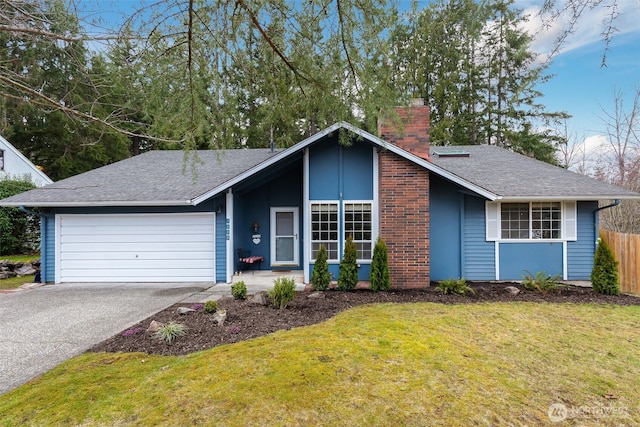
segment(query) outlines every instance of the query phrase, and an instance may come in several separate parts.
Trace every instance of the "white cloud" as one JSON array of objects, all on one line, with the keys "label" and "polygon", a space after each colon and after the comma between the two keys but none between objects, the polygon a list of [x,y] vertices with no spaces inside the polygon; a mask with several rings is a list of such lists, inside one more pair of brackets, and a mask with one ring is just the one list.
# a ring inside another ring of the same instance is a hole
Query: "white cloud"
[{"label": "white cloud", "polygon": [[[568,34],[563,44],[557,53],[563,53],[589,45],[603,40],[603,34],[607,29],[611,13],[615,10],[616,16],[612,26],[616,30],[614,36],[639,31],[640,13],[640,2],[636,0],[604,0],[596,6],[589,8],[589,0],[570,0],[571,2],[587,4],[581,12],[572,34]],[[566,10],[556,19],[550,20],[549,15],[540,15],[541,1],[523,0],[517,0],[515,5],[524,11],[529,17],[529,21],[523,25],[524,29],[535,38],[531,46],[535,52],[545,55],[552,53],[556,47],[558,38],[569,30],[572,19],[571,10]],[[559,8],[565,7],[570,3],[566,0],[556,0]]]}]

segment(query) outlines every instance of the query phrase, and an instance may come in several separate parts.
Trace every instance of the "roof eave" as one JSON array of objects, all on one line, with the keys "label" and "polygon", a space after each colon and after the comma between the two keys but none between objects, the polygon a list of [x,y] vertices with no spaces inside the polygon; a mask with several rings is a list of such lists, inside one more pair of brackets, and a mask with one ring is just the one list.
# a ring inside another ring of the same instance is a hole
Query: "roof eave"
[{"label": "roof eave", "polygon": [[86,202],[30,202],[26,201],[18,202],[1,202],[0,206],[7,207],[17,207],[24,206],[49,208],[54,207],[58,207],[62,208],[67,207],[142,207],[165,206],[196,206],[191,200],[182,200],[172,201],[168,201],[108,201]]},{"label": "roof eave", "polygon": [[394,153],[425,168],[431,172],[435,173],[475,193],[492,201],[499,199],[499,196],[483,188],[473,184],[445,170],[431,162],[404,150],[378,137],[352,125],[346,122],[338,122],[323,130],[279,153],[228,181],[193,199],[193,204],[196,205],[232,187],[232,186],[256,173],[288,157],[341,128],[345,128],[355,134],[367,139],[371,142],[380,147]]},{"label": "roof eave", "polygon": [[594,195],[572,196],[564,196],[560,195],[554,196],[503,196],[499,198],[501,202],[514,202],[537,201],[588,201],[611,200],[619,199],[623,200],[636,200],[640,199],[640,194],[636,195],[631,195],[628,194],[624,195]]}]

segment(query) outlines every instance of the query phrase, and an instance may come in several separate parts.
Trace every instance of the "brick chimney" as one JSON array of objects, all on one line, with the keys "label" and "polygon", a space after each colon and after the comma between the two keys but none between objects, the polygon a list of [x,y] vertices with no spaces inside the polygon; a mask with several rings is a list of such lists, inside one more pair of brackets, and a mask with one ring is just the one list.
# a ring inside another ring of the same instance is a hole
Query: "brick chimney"
[{"label": "brick chimney", "polygon": [[[388,264],[393,288],[430,287],[430,263],[429,174],[428,170],[410,160],[387,150],[380,150],[379,155],[379,218],[380,236],[386,241],[388,252]],[[379,121],[379,134],[383,139],[429,161],[429,111],[422,100],[416,100],[412,107],[399,107],[397,111],[402,124],[394,126],[390,119]]]},{"label": "brick chimney", "polygon": [[399,123],[388,117],[381,118],[378,123],[378,133],[381,138],[415,155],[430,161],[429,151],[430,131],[430,114],[429,107],[424,105],[423,98],[413,99],[410,107],[396,107]]}]

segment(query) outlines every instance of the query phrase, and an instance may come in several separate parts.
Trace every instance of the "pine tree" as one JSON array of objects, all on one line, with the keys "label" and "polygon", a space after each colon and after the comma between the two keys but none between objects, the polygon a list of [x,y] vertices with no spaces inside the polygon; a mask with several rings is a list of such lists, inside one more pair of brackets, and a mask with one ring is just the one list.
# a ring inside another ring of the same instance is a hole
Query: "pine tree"
[{"label": "pine tree", "polygon": [[596,251],[594,259],[594,264],[591,276],[593,290],[599,293],[611,295],[619,295],[620,291],[618,271],[618,263],[609,247],[604,239],[600,238]]},{"label": "pine tree", "polygon": [[355,289],[358,281],[357,250],[356,246],[351,236],[349,236],[346,242],[343,257],[340,264],[340,271],[338,279],[338,284],[337,286],[338,290],[349,291]]},{"label": "pine tree", "polygon": [[327,260],[328,258],[327,251],[324,245],[320,245],[317,253],[312,276],[311,281],[312,285],[312,289],[316,291],[323,291],[328,289],[331,281],[330,276],[328,269],[328,265]]},{"label": "pine tree", "polygon": [[371,290],[376,291],[380,290],[385,291],[389,290],[391,284],[390,281],[390,277],[388,265],[388,257],[386,244],[384,240],[380,238],[378,238],[374,247],[373,257],[371,266],[370,279],[370,284]]}]

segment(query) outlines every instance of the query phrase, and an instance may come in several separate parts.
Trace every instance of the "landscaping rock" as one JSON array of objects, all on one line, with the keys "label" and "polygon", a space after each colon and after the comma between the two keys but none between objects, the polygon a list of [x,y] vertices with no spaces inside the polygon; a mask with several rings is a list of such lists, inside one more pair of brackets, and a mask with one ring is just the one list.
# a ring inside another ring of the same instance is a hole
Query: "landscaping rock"
[{"label": "landscaping rock", "polygon": [[513,295],[517,295],[520,293],[520,289],[517,288],[513,286],[506,286],[504,289],[505,291]]},{"label": "landscaping rock", "polygon": [[326,296],[324,292],[320,291],[317,291],[312,293],[307,297],[310,298],[319,298],[323,299],[327,297]]},{"label": "landscaping rock", "polygon": [[30,264],[24,264],[14,269],[14,271],[17,275],[22,276],[32,275],[36,273],[36,269]]},{"label": "landscaping rock", "polygon": [[196,310],[191,308],[185,307],[178,307],[180,308],[176,309],[176,313],[180,314],[181,315],[185,315],[196,311]]},{"label": "landscaping rock", "polygon": [[248,299],[247,303],[250,305],[257,305],[268,306],[267,293],[266,291],[262,291],[257,293],[250,298]]},{"label": "landscaping rock", "polygon": [[16,274],[12,272],[8,271],[4,271],[0,273],[0,280],[5,279],[11,278],[16,276]]},{"label": "landscaping rock", "polygon": [[165,326],[164,323],[163,323],[153,320],[150,324],[146,331],[147,333],[151,333],[152,334],[158,332],[161,328]]},{"label": "landscaping rock", "polygon": [[219,326],[223,326],[224,322],[227,318],[227,314],[226,310],[218,310],[214,315],[211,320]]}]

